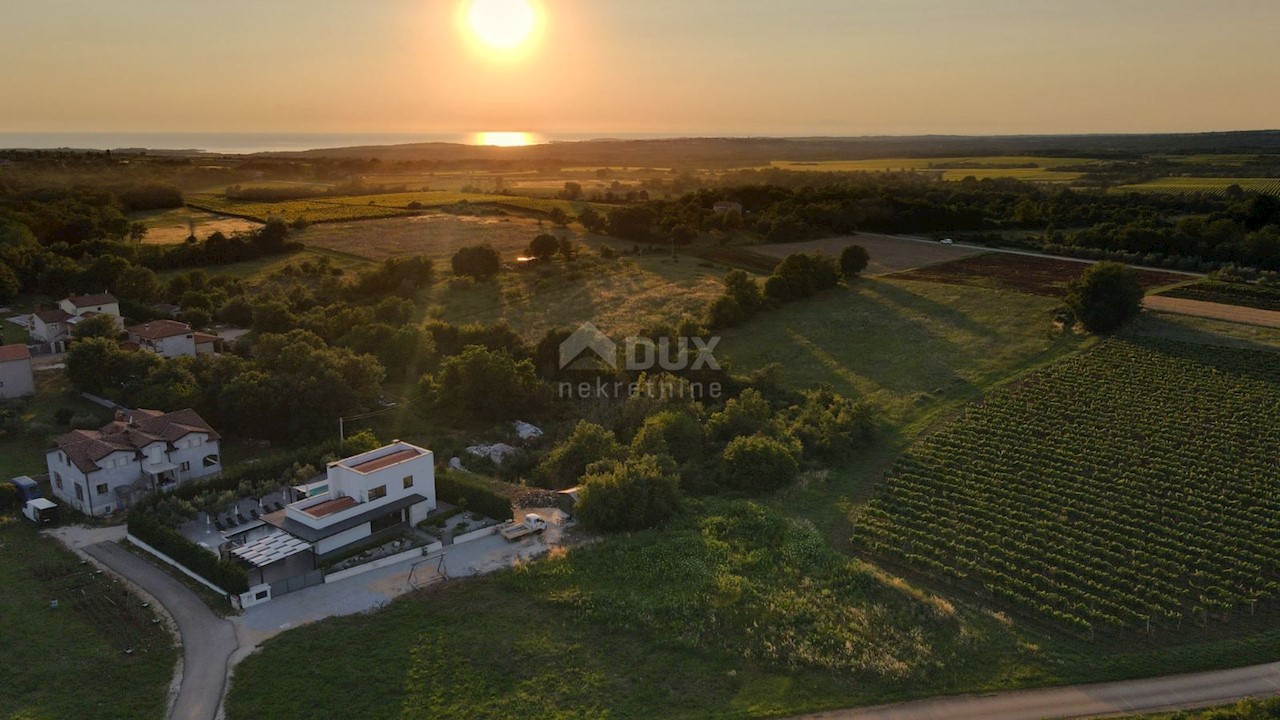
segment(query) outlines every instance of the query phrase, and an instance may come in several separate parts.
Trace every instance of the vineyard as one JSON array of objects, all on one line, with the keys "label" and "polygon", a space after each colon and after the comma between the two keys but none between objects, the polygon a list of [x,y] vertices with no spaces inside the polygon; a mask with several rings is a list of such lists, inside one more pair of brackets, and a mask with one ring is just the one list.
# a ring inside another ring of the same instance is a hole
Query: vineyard
[{"label": "vineyard", "polygon": [[262,221],[272,218],[279,218],[289,221],[301,219],[314,223],[385,218],[414,214],[425,209],[452,206],[462,203],[493,205],[518,210],[545,213],[557,207],[573,218],[586,203],[576,203],[564,200],[507,195],[482,194],[441,191],[413,192],[351,196],[322,197],[274,202],[245,201],[228,198],[220,194],[203,194],[189,195],[186,202],[189,207],[226,215]]},{"label": "vineyard", "polygon": [[1280,359],[1274,353],[1158,340],[1108,341],[1087,354],[1060,362],[968,409],[960,420],[911,448],[890,472],[881,492],[860,518],[854,540],[880,558],[908,566],[1085,637],[1136,632],[1172,634],[1195,625],[1228,622],[1274,604],[1280,588],[1280,484],[1275,455],[1280,439]]},{"label": "vineyard", "polygon": [[1280,311],[1280,287],[1266,286],[1246,283],[1206,280],[1172,289],[1159,294],[1170,297],[1180,298],[1274,311]]},{"label": "vineyard", "polygon": [[1166,177],[1139,184],[1119,186],[1112,188],[1112,192],[1165,193],[1170,194],[1201,194],[1215,196],[1222,196],[1230,186],[1235,185],[1246,191],[1272,195],[1280,195],[1280,178],[1244,177],[1239,178],[1201,177]]}]

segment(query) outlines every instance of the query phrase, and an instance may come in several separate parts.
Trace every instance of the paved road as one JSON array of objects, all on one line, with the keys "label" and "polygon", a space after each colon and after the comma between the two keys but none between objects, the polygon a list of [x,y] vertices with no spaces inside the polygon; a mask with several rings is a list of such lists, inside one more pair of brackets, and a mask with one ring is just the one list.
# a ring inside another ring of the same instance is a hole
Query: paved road
[{"label": "paved road", "polygon": [[982,695],[946,697],[883,706],[832,711],[804,716],[804,720],[1039,720],[1045,718],[1099,717],[1119,714],[1152,712],[1226,704],[1248,697],[1280,694],[1280,662],[1233,669],[1129,681],[1039,689]]},{"label": "paved road", "polygon": [[230,622],[215,615],[195,593],[163,571],[112,542],[100,542],[81,548],[85,553],[149,593],[164,607],[177,623],[183,647],[182,679],[179,691],[169,716],[170,720],[216,720],[227,676],[228,660],[237,647],[235,631]]}]

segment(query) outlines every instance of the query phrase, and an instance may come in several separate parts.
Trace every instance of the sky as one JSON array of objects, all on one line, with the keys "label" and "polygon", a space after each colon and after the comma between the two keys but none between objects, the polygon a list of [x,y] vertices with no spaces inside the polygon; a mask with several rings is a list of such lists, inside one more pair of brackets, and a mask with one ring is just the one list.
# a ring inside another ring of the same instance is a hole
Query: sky
[{"label": "sky", "polygon": [[704,135],[1016,134],[1025,133],[1169,132],[1280,127],[1280,1],[1254,0],[533,0],[542,19],[536,35],[514,53],[498,52],[475,42],[464,21],[467,0],[0,0],[0,132],[167,132],[444,133],[497,130],[543,133],[654,133]]}]

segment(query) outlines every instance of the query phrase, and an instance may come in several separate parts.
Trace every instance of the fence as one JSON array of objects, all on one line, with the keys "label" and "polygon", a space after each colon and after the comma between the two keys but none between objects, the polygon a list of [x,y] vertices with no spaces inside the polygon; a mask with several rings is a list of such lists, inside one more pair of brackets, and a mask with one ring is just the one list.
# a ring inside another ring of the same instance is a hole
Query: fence
[{"label": "fence", "polygon": [[340,571],[326,574],[324,578],[324,583],[329,583],[395,564],[440,550],[443,546],[439,541],[424,546],[416,548]]}]

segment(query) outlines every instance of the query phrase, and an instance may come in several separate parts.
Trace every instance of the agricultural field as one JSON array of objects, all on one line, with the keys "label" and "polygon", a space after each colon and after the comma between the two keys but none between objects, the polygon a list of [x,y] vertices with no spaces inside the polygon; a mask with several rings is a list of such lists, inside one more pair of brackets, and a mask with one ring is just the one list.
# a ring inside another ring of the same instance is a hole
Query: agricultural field
[{"label": "agricultural field", "polygon": [[1160,292],[1161,296],[1232,305],[1270,311],[1280,311],[1280,287],[1212,280],[1204,280],[1199,282],[1173,288]]},{"label": "agricultural field", "polygon": [[871,259],[864,274],[880,275],[971,256],[980,251],[945,245],[938,242],[918,240],[868,233],[859,233],[852,236],[803,241],[794,243],[778,243],[757,245],[747,248],[752,252],[769,256],[780,260],[793,253],[821,253],[836,258],[847,245],[857,244],[865,248]]},{"label": "agricultural field", "polygon": [[943,430],[913,445],[895,464],[876,499],[855,519],[857,544],[883,560],[908,567],[1041,622],[1084,638],[1138,634],[1175,638],[1205,626],[1249,625],[1255,613],[1273,613],[1280,593],[1280,562],[1273,550],[1280,537],[1280,481],[1274,473],[1273,451],[1280,439],[1280,356],[1268,349],[1235,348],[1146,338],[1109,340],[1089,352],[1062,360],[1007,388],[991,393]]},{"label": "agricultural field", "polygon": [[[531,240],[540,233],[554,231],[548,224],[539,225],[538,220],[517,216],[459,216],[443,213],[428,213],[414,216],[355,222],[339,222],[314,225],[292,235],[309,248],[335,251],[378,261],[400,255],[421,254],[433,257],[441,271],[447,271],[449,259],[460,247],[484,243],[492,244],[505,258],[511,259],[524,252]],[[558,234],[575,234],[568,230],[554,230]]]},{"label": "agricultural field", "polygon": [[[1009,253],[992,252],[899,273],[893,276],[901,279],[942,283],[986,286],[1051,297],[1062,297],[1068,283],[1081,276],[1089,266],[1089,262]],[[1178,283],[1184,283],[1195,276],[1151,269],[1135,268],[1138,280],[1148,290]]]},{"label": "agricultural field", "polygon": [[572,217],[587,204],[562,200],[511,195],[481,194],[444,191],[425,191],[366,195],[325,197],[273,202],[246,201],[231,199],[219,194],[192,194],[187,196],[187,206],[215,213],[262,221],[278,217],[290,222],[300,219],[313,223],[339,222],[413,215],[429,208],[455,205],[462,203],[497,206],[514,210],[543,213],[559,207]]},{"label": "agricultural field", "polygon": [[217,231],[225,235],[251,231],[261,227],[261,222],[237,218],[189,208],[176,209],[134,213],[129,216],[131,221],[143,223],[147,228],[147,233],[143,240],[143,244],[176,244],[184,242],[193,232],[199,238],[205,238]]},{"label": "agricultural field", "polygon": [[[886,172],[935,171],[941,173],[943,180],[960,180],[970,176],[977,178],[1011,177],[1032,182],[1072,182],[1084,173],[1072,171],[1054,171],[1049,168],[1086,164],[1093,161],[1087,158],[1068,158],[1021,156],[990,156],[984,157],[888,158],[840,161],[819,161],[813,162],[775,161],[770,163],[770,167],[796,171],[840,172]],[[973,167],[955,167],[964,163]]]},{"label": "agricultural field", "polygon": [[1130,192],[1140,192],[1178,194],[1202,194],[1216,196],[1223,196],[1229,186],[1238,185],[1242,190],[1280,196],[1280,178],[1243,177],[1239,178],[1221,177],[1166,177],[1138,184],[1123,185],[1112,188],[1111,192],[1121,193]]},{"label": "agricultural field", "polygon": [[[27,521],[0,516],[0,643],[4,648],[5,666],[12,676],[0,686],[0,718],[110,718],[122,720],[154,720],[164,715],[170,679],[178,656],[172,640],[161,625],[152,623],[156,615],[106,574],[98,574],[94,566],[84,564],[55,540],[39,535]],[[57,599],[58,608],[50,608],[50,601]]]}]

